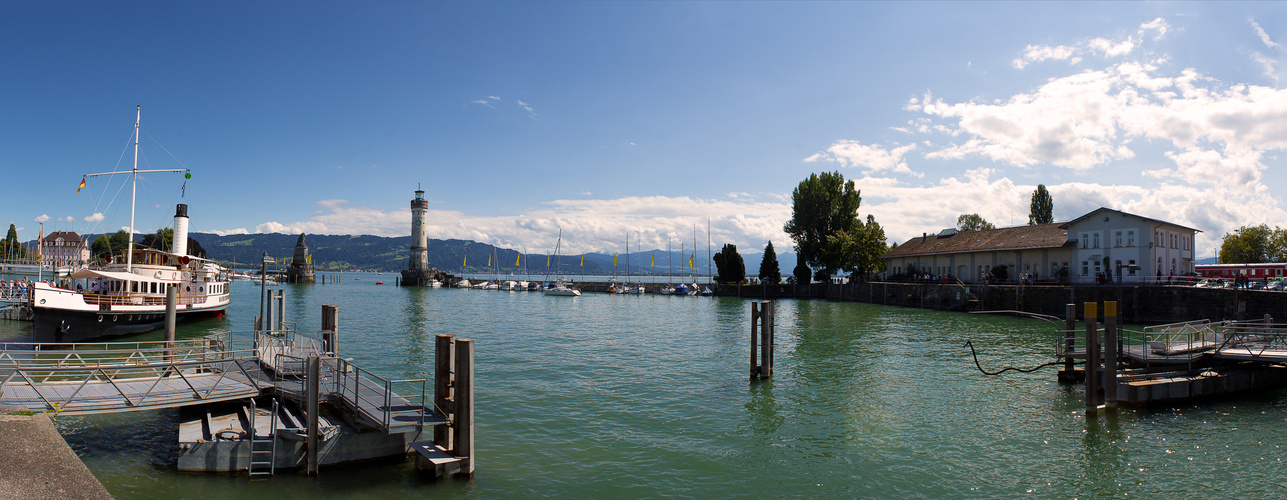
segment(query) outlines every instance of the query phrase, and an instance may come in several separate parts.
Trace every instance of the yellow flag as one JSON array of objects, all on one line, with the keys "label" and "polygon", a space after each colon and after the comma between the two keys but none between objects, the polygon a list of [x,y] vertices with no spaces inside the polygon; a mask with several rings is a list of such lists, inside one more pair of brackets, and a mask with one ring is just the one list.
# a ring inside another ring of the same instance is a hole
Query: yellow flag
[{"label": "yellow flag", "polygon": [[517,255],[516,256],[516,261],[515,265],[516,267],[520,265],[521,254]]},{"label": "yellow flag", "polygon": [[688,263],[689,267],[694,267],[694,265],[695,253],[691,255]]},{"label": "yellow flag", "polygon": [[584,252],[580,260],[580,266],[583,266],[584,264]]},{"label": "yellow flag", "polygon": [[655,251],[651,256],[651,267],[655,267]]},{"label": "yellow flag", "polygon": [[551,264],[551,254],[547,254],[547,266],[548,268]]},{"label": "yellow flag", "polygon": [[467,267],[467,255],[465,255],[462,263],[462,267]]},{"label": "yellow flag", "polygon": [[615,254],[614,252],[613,262],[613,266],[616,267],[617,265],[618,254]]},{"label": "yellow flag", "polygon": [[489,254],[487,266],[490,267],[492,259],[490,255]]}]

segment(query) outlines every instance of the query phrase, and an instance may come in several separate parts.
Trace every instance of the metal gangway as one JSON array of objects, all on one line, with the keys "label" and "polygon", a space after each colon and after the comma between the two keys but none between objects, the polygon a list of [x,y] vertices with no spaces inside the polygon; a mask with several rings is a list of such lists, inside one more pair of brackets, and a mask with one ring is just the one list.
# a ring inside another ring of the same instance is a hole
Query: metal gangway
[{"label": "metal gangway", "polygon": [[[1122,357],[1144,366],[1166,366],[1187,365],[1191,370],[1194,365],[1210,360],[1256,361],[1276,364],[1287,363],[1287,324],[1276,324],[1268,318],[1262,320],[1242,321],[1217,321],[1200,320],[1144,327],[1140,330],[1122,329],[1117,348]],[[1074,341],[1059,340],[1056,349],[1056,356],[1085,359],[1085,331],[1073,330]],[[1102,326],[1098,332],[1103,335]]]},{"label": "metal gangway", "polygon": [[427,404],[427,380],[387,380],[344,360],[323,353],[320,338],[288,331],[278,336],[264,332],[227,332],[184,341],[112,342],[63,344],[0,343],[0,404],[21,406],[33,411],[65,415],[81,415],[159,409],[251,398],[270,393],[302,402],[306,396],[305,362],[311,357],[319,361],[319,399],[347,405],[371,425],[387,433],[447,423],[447,418]]}]

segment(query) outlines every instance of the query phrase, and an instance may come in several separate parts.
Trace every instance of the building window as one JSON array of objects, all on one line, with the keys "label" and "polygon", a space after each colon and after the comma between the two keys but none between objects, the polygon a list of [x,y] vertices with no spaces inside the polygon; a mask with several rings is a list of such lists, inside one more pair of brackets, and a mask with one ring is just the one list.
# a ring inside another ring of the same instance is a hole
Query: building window
[{"label": "building window", "polygon": [[1082,275],[1089,275],[1089,269],[1088,262],[1083,260],[1082,265]]},{"label": "building window", "polygon": [[1082,233],[1080,238],[1081,246],[1082,249],[1088,248],[1089,241],[1089,237],[1087,233]]},{"label": "building window", "polygon": [[1116,231],[1114,236],[1115,236],[1114,246],[1119,247],[1123,246],[1122,243],[1122,231]]},{"label": "building window", "polygon": [[1093,233],[1093,248],[1100,248],[1100,235],[1098,232],[1094,232],[1096,233]]}]

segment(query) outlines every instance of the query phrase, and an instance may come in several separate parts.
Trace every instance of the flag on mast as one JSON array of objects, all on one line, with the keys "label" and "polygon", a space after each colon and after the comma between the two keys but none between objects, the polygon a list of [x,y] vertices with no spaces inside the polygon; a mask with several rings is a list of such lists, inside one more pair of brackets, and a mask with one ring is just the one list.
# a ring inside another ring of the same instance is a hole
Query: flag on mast
[{"label": "flag on mast", "polygon": [[580,266],[583,267],[584,263],[584,252],[580,260]]},{"label": "flag on mast", "polygon": [[688,264],[689,267],[694,267],[695,251],[694,253],[690,255],[690,258]]},{"label": "flag on mast", "polygon": [[490,255],[488,257],[488,262],[487,266],[490,267],[491,265],[491,261],[492,259]]},{"label": "flag on mast", "polygon": [[649,267],[655,267],[655,251],[651,256],[651,266]]},{"label": "flag on mast", "polygon": [[465,255],[462,264],[462,268],[467,267],[467,255]]},{"label": "flag on mast", "polygon": [[181,187],[181,197],[185,197],[186,191],[186,181],[187,183],[186,179],[185,181]]},{"label": "flag on mast", "polygon": [[618,254],[614,253],[613,260],[613,266],[615,267],[617,266],[618,258]]},{"label": "flag on mast", "polygon": [[515,265],[516,267],[520,265],[521,254],[517,254],[519,255],[516,255],[516,261]]},{"label": "flag on mast", "polygon": [[82,188],[86,186],[86,180],[84,177],[81,182],[79,184],[77,188],[77,193],[78,195]]}]

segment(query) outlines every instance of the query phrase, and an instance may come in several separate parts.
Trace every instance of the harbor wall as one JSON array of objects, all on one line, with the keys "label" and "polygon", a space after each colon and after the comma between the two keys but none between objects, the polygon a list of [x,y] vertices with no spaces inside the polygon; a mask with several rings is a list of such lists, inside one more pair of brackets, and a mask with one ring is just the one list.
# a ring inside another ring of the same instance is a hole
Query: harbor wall
[{"label": "harbor wall", "polygon": [[976,285],[868,282],[848,284],[816,284],[804,286],[721,285],[716,294],[722,296],[734,296],[753,299],[812,298],[956,311],[1015,310],[1061,317],[1065,314],[1065,304],[1090,302],[1116,301],[1124,321],[1132,323],[1168,323],[1200,319],[1219,320],[1261,318],[1267,314],[1287,322],[1287,292],[1199,288],[1187,286]]}]

